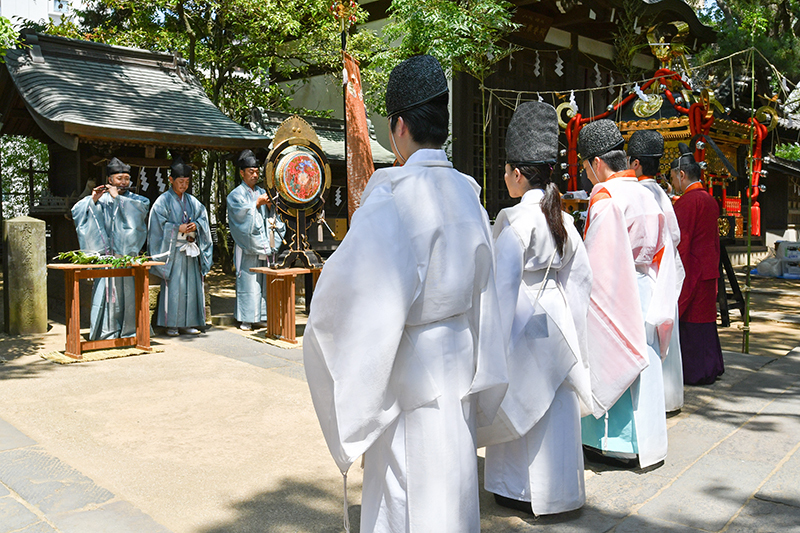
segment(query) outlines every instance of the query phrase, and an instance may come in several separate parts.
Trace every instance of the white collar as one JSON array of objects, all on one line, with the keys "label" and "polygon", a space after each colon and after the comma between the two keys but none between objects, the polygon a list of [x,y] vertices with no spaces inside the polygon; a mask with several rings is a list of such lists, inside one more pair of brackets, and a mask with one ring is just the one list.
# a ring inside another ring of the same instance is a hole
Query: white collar
[{"label": "white collar", "polygon": [[410,156],[408,158],[404,166],[409,165],[438,166],[445,166],[452,167],[452,163],[448,159],[444,150],[438,149],[427,149],[423,148],[416,151]]},{"label": "white collar", "polygon": [[522,197],[520,203],[540,203],[544,197],[545,191],[539,188],[534,188],[525,192]]}]

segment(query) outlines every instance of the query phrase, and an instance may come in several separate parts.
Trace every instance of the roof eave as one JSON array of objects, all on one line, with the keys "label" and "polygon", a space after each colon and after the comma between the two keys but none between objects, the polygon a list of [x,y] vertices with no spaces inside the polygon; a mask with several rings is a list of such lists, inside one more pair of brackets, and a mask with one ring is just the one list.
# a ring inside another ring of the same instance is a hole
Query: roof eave
[{"label": "roof eave", "polygon": [[66,122],[63,125],[65,133],[76,136],[82,141],[90,141],[110,143],[118,143],[149,144],[166,147],[190,147],[198,149],[221,150],[239,150],[247,148],[268,148],[272,140],[262,136],[246,138],[217,137],[189,135],[174,133],[125,130],[125,131],[82,124]]}]

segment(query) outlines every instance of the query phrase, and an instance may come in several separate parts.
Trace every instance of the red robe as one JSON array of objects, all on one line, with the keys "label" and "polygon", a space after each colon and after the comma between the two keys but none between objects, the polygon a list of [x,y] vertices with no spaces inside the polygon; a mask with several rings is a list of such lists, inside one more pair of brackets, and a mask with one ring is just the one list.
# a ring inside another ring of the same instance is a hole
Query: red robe
[{"label": "red robe", "polygon": [[691,185],[673,207],[680,227],[681,239],[678,249],[685,268],[685,277],[679,302],[679,322],[684,384],[712,384],[724,371],[724,363],[716,326],[716,303],[720,247],[718,225],[719,208],[716,201],[698,182]]},{"label": "red robe", "polygon": [[674,209],[680,229],[681,238],[678,249],[685,271],[685,277],[679,301],[679,314],[681,322],[702,323],[716,322],[716,300],[719,269],[720,243],[718,229],[719,208],[715,199],[698,183],[692,184],[675,204]]}]

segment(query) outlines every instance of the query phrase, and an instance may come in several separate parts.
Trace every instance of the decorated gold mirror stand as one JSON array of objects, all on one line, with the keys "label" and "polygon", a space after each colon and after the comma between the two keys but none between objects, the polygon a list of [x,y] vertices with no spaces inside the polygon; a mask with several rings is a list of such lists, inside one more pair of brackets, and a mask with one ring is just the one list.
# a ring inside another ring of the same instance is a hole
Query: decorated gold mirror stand
[{"label": "decorated gold mirror stand", "polygon": [[276,263],[276,268],[290,268],[298,264],[310,269],[320,269],[323,262],[317,252],[311,249],[307,239],[307,232],[320,216],[324,207],[325,197],[331,182],[331,170],[327,159],[320,145],[319,139],[312,127],[298,116],[292,116],[283,122],[276,132],[265,166],[265,182],[268,193],[287,224],[293,230],[293,235],[286,250],[281,253]]}]

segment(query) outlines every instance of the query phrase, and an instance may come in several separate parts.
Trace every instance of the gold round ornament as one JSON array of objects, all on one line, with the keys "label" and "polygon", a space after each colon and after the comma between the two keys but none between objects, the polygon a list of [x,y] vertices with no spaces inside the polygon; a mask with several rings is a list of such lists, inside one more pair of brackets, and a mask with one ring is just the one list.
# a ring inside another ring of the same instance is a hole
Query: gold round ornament
[{"label": "gold round ornament", "polygon": [[640,98],[633,104],[633,111],[639,118],[647,118],[653,115],[659,111],[663,104],[663,99],[660,95],[654,94],[646,95],[647,100]]}]

